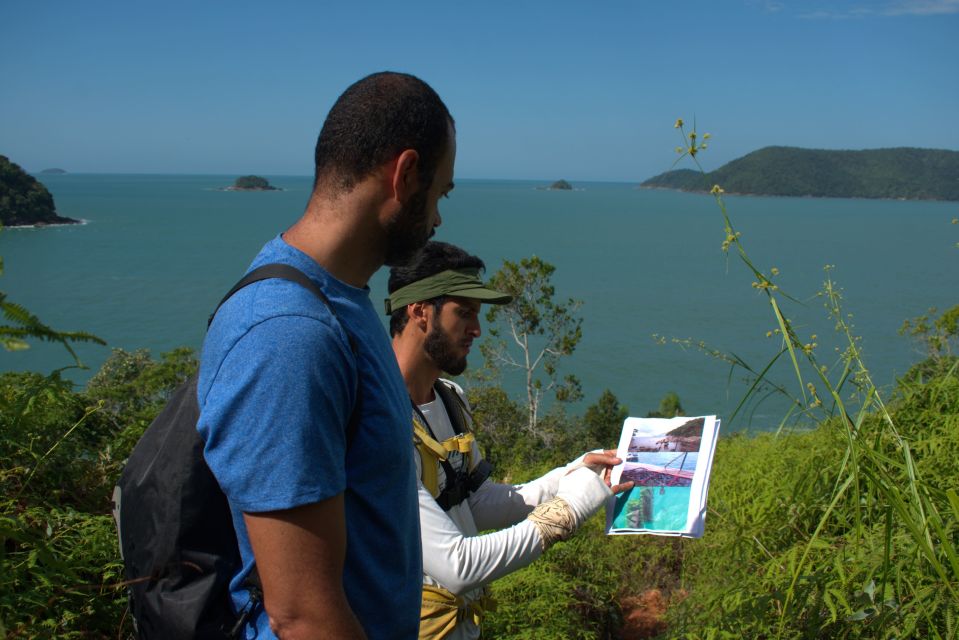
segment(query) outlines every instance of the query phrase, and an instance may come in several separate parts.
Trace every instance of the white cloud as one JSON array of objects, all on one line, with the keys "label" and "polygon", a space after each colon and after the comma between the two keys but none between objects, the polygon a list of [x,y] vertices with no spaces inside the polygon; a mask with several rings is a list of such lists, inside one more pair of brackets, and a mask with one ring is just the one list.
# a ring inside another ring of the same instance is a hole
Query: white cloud
[{"label": "white cloud", "polygon": [[900,15],[933,15],[954,14],[959,13],[959,0],[899,0],[886,6],[882,12],[885,15],[893,16]]},{"label": "white cloud", "polygon": [[782,11],[786,6],[784,2],[780,0],[746,0],[747,4],[758,8],[767,13],[776,13]]},{"label": "white cloud", "polygon": [[823,20],[841,20],[858,18],[862,18],[872,14],[872,10],[858,8],[845,10],[821,9],[806,13],[798,14],[801,19]]},{"label": "white cloud", "polygon": [[876,3],[871,6],[864,3],[844,3],[840,2],[828,4],[800,14],[799,18],[810,19],[859,19],[874,16],[923,16],[953,14],[959,14],[959,0],[894,0],[885,2]]}]

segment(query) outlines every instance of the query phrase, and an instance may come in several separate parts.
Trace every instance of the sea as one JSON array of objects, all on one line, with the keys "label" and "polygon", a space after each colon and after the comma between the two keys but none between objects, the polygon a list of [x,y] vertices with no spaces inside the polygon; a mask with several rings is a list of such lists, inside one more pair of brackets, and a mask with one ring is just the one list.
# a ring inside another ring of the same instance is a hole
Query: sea
[{"label": "sea", "polygon": [[[543,189],[549,182],[458,179],[449,200],[440,201],[443,222],[435,238],[457,244],[484,259],[490,274],[504,263],[535,255],[554,266],[555,299],[579,301],[583,336],[574,353],[560,361],[559,373],[578,376],[585,397],[569,409],[578,413],[608,389],[637,417],[656,409],[664,394],[676,392],[687,415],[719,415],[726,430],[778,428],[790,402],[767,388],[729,421],[751,384],[750,374],[731,359],[761,372],[783,347],[768,298],[751,284],[757,280],[734,251],[725,254],[723,217],[713,196],[640,188],[630,183],[574,182],[572,192]],[[258,249],[300,217],[312,186],[305,176],[266,176],[279,192],[223,192],[233,176],[64,174],[37,176],[53,194],[59,215],[85,220],[85,225],[8,229],[0,231],[1,291],[55,329],[90,332],[106,340],[107,347],[82,343],[76,349],[86,369],[63,372],[80,387],[115,349],[149,349],[155,356],[178,346],[200,348],[208,316],[225,291],[241,276]],[[886,393],[921,355],[921,344],[898,334],[904,320],[959,304],[959,202],[725,196],[726,208],[753,265],[767,273],[776,268],[782,312],[814,348],[820,363],[833,368],[846,342],[820,296],[827,273],[842,290],[842,317],[850,324],[873,381]],[[0,352],[0,371],[53,371],[73,362],[61,345],[36,343],[27,351]],[[785,356],[769,370],[770,379],[797,397],[803,392]],[[386,273],[381,269],[369,283],[376,309],[385,295]],[[519,372],[503,371],[502,384],[519,399],[524,386]],[[478,370],[482,357],[474,347],[470,368]]]}]

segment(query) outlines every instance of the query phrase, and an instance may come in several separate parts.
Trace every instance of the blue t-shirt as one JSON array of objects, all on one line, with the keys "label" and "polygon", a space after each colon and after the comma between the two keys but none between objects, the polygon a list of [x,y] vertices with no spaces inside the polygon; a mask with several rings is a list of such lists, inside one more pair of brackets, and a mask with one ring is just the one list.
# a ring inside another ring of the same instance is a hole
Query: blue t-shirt
[{"label": "blue t-shirt", "polygon": [[[418,629],[422,573],[417,496],[409,398],[387,335],[369,299],[369,290],[355,288],[335,279],[312,259],[278,237],[266,244],[250,268],[277,261],[300,269],[320,286],[334,307],[337,319],[312,292],[293,282],[274,278],[255,283],[237,292],[219,309],[203,344],[198,390],[201,413],[197,428],[205,441],[204,456],[230,503],[244,567],[230,584],[235,605],[240,609],[249,597],[242,584],[253,565],[253,556],[242,514],[279,510],[315,503],[344,493],[347,539],[343,584],[351,607],[370,638],[416,638]],[[257,638],[273,638],[265,613],[256,618]],[[347,434],[352,411],[359,411],[354,434]],[[358,346],[357,356],[352,353],[346,330]]]}]

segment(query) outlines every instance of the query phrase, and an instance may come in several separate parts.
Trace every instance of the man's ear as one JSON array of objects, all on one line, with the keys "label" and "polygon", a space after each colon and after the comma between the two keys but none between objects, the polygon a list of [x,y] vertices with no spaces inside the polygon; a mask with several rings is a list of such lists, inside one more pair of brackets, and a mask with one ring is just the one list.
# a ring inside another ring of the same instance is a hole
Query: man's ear
[{"label": "man's ear", "polygon": [[410,197],[419,190],[419,179],[418,175],[419,155],[417,151],[412,149],[406,149],[397,156],[390,179],[394,198],[400,202],[406,203]]},{"label": "man's ear", "polygon": [[408,322],[413,324],[416,327],[425,332],[428,329],[429,317],[432,311],[432,304],[425,302],[418,302],[407,305],[406,309],[408,316]]}]

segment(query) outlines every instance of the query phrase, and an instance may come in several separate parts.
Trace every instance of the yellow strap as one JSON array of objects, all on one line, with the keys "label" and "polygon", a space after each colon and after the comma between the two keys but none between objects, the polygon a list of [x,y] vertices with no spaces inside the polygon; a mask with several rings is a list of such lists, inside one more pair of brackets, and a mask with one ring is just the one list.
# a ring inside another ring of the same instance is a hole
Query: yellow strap
[{"label": "yellow strap", "polygon": [[438,468],[439,461],[447,461],[449,452],[458,452],[464,455],[466,469],[471,471],[473,464],[472,447],[476,437],[470,432],[459,434],[442,442],[436,441],[430,434],[419,415],[414,410],[413,417],[413,442],[421,457],[421,480],[424,486],[435,499],[440,493],[439,487]]},{"label": "yellow strap", "polygon": [[421,423],[418,417],[414,416],[413,421],[415,438],[414,441],[417,439],[432,453],[432,457],[441,460],[446,460],[448,456],[447,452],[456,450],[458,449],[449,448],[433,439],[426,428]]},{"label": "yellow strap", "polygon": [[421,480],[424,486],[430,493],[433,498],[437,498],[439,494],[438,477],[438,465],[434,459],[441,454],[445,460],[446,455],[445,450],[440,449],[439,454],[435,449],[430,447],[430,443],[437,444],[423,430],[422,426],[414,418],[414,434],[413,439],[415,448],[418,450],[421,461]]},{"label": "yellow strap", "polygon": [[[496,611],[496,603],[485,588],[482,597],[469,603],[461,596],[456,596],[449,591],[441,587],[424,584],[422,594],[421,621],[420,638],[442,638],[451,633],[456,623],[468,619],[472,621],[476,626],[480,626],[486,611]],[[432,630],[431,634],[423,635],[427,629]]]},{"label": "yellow strap", "polygon": [[441,587],[424,584],[422,586],[423,591],[422,596],[424,600],[428,600],[436,602],[440,602],[460,607],[465,606],[465,600],[460,596],[456,596],[449,591]]},{"label": "yellow strap", "polygon": [[438,475],[437,465],[431,461],[431,451],[425,447],[421,442],[415,445],[419,452],[422,463],[421,481],[430,494],[434,499],[439,496]]},{"label": "yellow strap", "polygon": [[472,447],[475,437],[472,433],[462,433],[446,440],[439,444],[447,451],[454,452],[458,452],[464,454],[470,454],[472,451]]}]

